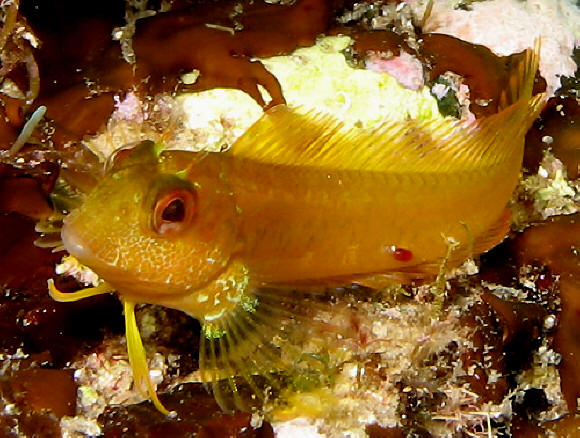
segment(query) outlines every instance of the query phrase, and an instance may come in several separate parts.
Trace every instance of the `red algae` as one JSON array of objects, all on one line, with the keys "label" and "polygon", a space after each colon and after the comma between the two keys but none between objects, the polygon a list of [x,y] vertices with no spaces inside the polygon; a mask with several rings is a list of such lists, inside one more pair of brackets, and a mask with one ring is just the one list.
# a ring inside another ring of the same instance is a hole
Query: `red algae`
[{"label": "red algae", "polygon": [[29,412],[26,412],[18,415],[14,414],[3,414],[0,418],[0,434],[4,437],[14,437],[14,430],[18,430],[22,436],[33,437],[52,437],[56,438],[61,436],[60,419],[53,414]]},{"label": "red algae", "polygon": [[54,263],[62,256],[53,254],[50,249],[44,249],[33,246],[33,242],[38,236],[34,229],[34,220],[18,214],[13,213],[8,215],[0,215],[0,246],[1,250],[0,255],[0,285],[11,288],[18,287],[30,282],[37,283],[43,283],[52,276]]},{"label": "red algae", "polygon": [[556,421],[550,422],[545,425],[545,429],[550,433],[559,438],[574,438],[580,435],[580,417],[576,416],[568,416],[560,419]]},{"label": "red algae", "polygon": [[76,407],[76,395],[77,389],[72,376],[72,371],[59,370],[53,369],[34,368],[16,371],[10,381],[11,395],[16,403],[23,403],[36,412],[50,411],[60,417],[65,416],[71,416],[75,415]]},{"label": "red algae", "polygon": [[[543,307],[538,304],[533,303],[511,302],[503,300],[491,294],[487,293],[482,295],[482,300],[492,308],[498,317],[503,327],[502,342],[509,343],[515,341],[518,347],[525,351],[531,351],[530,344],[539,338],[544,319],[547,315],[547,311]],[[526,358],[519,358],[522,362],[526,362]]]},{"label": "red algae", "polygon": [[560,296],[562,308],[559,318],[559,324],[554,337],[554,347],[563,357],[560,365],[561,389],[570,411],[574,412],[578,410],[577,399],[580,395],[580,340],[577,335],[580,311],[580,255],[578,251],[580,247],[580,214],[558,217],[529,229],[516,241],[519,256],[521,263],[541,263],[545,265],[553,272],[560,275]]},{"label": "red algae", "polygon": [[369,438],[402,438],[406,436],[401,428],[389,428],[381,427],[375,424],[373,424],[366,427],[365,431]]},{"label": "red algae", "polygon": [[19,128],[23,123],[23,119],[21,113],[21,109],[24,102],[20,99],[10,98],[10,97],[3,95],[1,99],[0,114],[0,149],[6,149],[17,139],[19,132]]},{"label": "red algae", "polygon": [[60,436],[59,420],[62,416],[75,414],[77,389],[70,370],[62,370],[43,368],[50,365],[52,359],[50,353],[46,352],[38,354],[24,355],[18,352],[13,355],[3,356],[3,372],[0,378],[0,409],[3,413],[0,417],[0,436],[14,436],[11,432],[16,428],[22,436]]},{"label": "red algae", "polygon": [[166,407],[178,413],[179,421],[170,418],[158,416],[153,405],[146,403],[125,407],[110,408],[98,418],[103,425],[103,434],[108,437],[135,436],[147,436],[153,438],[161,438],[169,436],[177,438],[195,436],[206,438],[214,437],[265,438],[270,438],[274,436],[271,426],[267,423],[254,429],[250,424],[252,414],[239,412],[232,414],[222,413],[212,395],[208,394],[201,384],[188,384],[169,395],[161,395],[160,398]]},{"label": "red algae", "polygon": [[24,177],[9,177],[0,180],[0,212],[5,213],[17,212],[29,217],[36,219],[42,219],[47,217],[52,213],[52,209],[48,202],[46,195],[41,191],[39,183],[35,179]]},{"label": "red algae", "polygon": [[[258,61],[252,61],[251,57],[264,57],[289,53],[298,47],[314,44],[316,37],[327,30],[330,14],[329,3],[323,0],[300,0],[291,6],[256,3],[243,6],[243,10],[235,20],[228,19],[225,12],[235,12],[235,2],[222,2],[217,8],[212,4],[185,15],[182,11],[162,14],[139,23],[133,43],[137,61],[137,76],[141,78],[152,76],[148,85],[150,92],[167,91],[176,87],[202,90],[219,87],[238,88],[246,92],[262,106],[266,105],[257,86],[262,84],[273,100],[268,104],[272,106],[285,102],[280,86],[276,78]],[[200,74],[196,82],[190,85],[180,84],[176,73],[189,71],[197,68]],[[192,41],[195,47],[192,51]]]},{"label": "red algae", "polygon": [[560,282],[560,294],[562,305],[562,311],[560,315],[560,325],[556,333],[554,340],[554,347],[558,352],[562,354],[562,360],[560,368],[561,384],[563,395],[571,412],[578,411],[578,405],[577,398],[580,397],[580,367],[579,363],[580,353],[580,341],[577,332],[579,322],[580,306],[580,281],[579,277],[573,278],[571,273],[563,273]]},{"label": "red algae", "polygon": [[[35,52],[40,72],[40,94],[33,106],[45,105],[54,130],[49,139],[57,146],[80,140],[83,136],[96,133],[105,123],[113,109],[113,95],[135,89],[146,95],[164,92],[172,93],[180,89],[203,90],[218,87],[237,88],[245,91],[263,106],[267,106],[257,86],[261,84],[271,97],[270,106],[285,102],[278,80],[259,62],[251,58],[286,54],[301,46],[312,45],[318,35],[326,32],[331,14],[331,4],[324,0],[301,0],[291,6],[266,4],[258,2],[242,6],[242,10],[237,10],[234,1],[203,2],[138,21],[136,33],[132,42],[136,57],[136,66],[123,61],[120,45],[111,38],[113,28],[124,24],[124,2],[111,0],[92,10],[73,1],[38,5],[32,0],[23,0],[21,10],[43,45]],[[0,130],[0,139],[5,144],[13,141],[18,124],[12,115]],[[182,84],[180,74],[196,69],[201,73],[194,84]],[[6,114],[15,112],[4,97]]]},{"label": "red algae", "polygon": [[[5,290],[0,299],[0,330],[2,334],[0,341],[0,351],[10,353],[20,347],[35,351],[50,350],[56,363],[61,364],[72,359],[78,347],[91,339],[102,338],[100,331],[104,324],[110,324],[115,318],[115,311],[106,317],[101,312],[104,306],[109,311],[115,308],[119,317],[119,304],[107,296],[92,302],[92,306],[83,305],[75,310],[54,302],[46,293],[46,281],[54,276],[54,264],[60,260],[62,253],[55,253],[49,248],[39,248],[33,244],[40,235],[34,230],[37,219],[45,218],[53,211],[47,196],[53,189],[58,172],[55,163],[44,162],[34,166],[27,164],[23,169],[0,163],[0,286]],[[85,313],[82,318],[77,312]],[[79,317],[84,321],[79,325]]]},{"label": "red algae", "polygon": [[18,214],[13,213],[8,215],[0,215],[0,246],[1,250],[0,255],[0,286],[12,288],[19,287],[29,284],[45,286],[47,280],[54,271],[54,264],[62,255],[52,253],[50,249],[38,248],[32,243],[39,236],[34,230],[34,220]]},{"label": "red algae", "polygon": [[340,28],[333,30],[333,33],[341,33],[349,35],[354,41],[351,49],[354,56],[364,58],[373,52],[389,53],[393,56],[399,56],[402,49],[410,54],[411,50],[406,43],[404,37],[390,30],[380,31],[371,31],[364,29]]},{"label": "red algae", "polygon": [[[470,109],[477,117],[488,116],[497,112],[499,108],[501,94],[505,89],[505,85],[509,83],[509,73],[513,65],[517,64],[522,58],[524,52],[503,57],[495,55],[491,50],[484,46],[466,42],[452,36],[441,34],[426,34],[422,36],[423,42],[421,48],[422,56],[431,63],[430,79],[434,80],[440,75],[447,71],[451,71],[462,76],[469,87],[470,93]],[[534,93],[545,90],[545,82],[534,88]]]},{"label": "red algae", "polygon": [[[398,56],[403,51],[418,58],[425,64],[430,66],[429,73],[429,80],[434,81],[441,75],[449,71],[460,75],[469,87],[470,97],[470,104],[469,108],[478,118],[488,116],[498,112],[501,107],[500,103],[502,94],[505,90],[505,86],[509,81],[509,73],[513,66],[522,60],[523,52],[503,57],[496,55],[487,47],[463,41],[453,36],[442,34],[420,34],[417,50],[413,50],[409,45],[403,35],[392,30],[371,31],[360,27],[332,28],[332,34],[344,33],[352,37],[354,42],[350,50],[351,55],[359,62],[374,53],[384,54],[389,57]],[[545,82],[540,76],[533,92],[536,93],[545,90]]]},{"label": "red algae", "polygon": [[40,276],[36,281],[44,281],[50,276],[53,269],[53,264],[60,256],[52,253],[50,249],[42,249],[34,246],[33,242],[38,236],[34,229],[35,220],[46,218],[53,212],[48,200],[48,194],[52,191],[58,171],[54,164],[46,162],[38,166],[20,169],[0,163],[0,246],[3,250],[0,254],[0,286],[11,287],[22,285],[24,281]]}]

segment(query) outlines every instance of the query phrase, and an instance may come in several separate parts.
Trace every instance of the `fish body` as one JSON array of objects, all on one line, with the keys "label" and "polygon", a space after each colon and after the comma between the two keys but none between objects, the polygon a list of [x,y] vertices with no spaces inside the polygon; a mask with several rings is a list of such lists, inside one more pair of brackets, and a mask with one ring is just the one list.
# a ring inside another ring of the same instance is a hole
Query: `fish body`
[{"label": "fish body", "polygon": [[[243,267],[252,286],[275,284],[322,284],[326,281],[352,283],[380,273],[405,273],[416,276],[436,275],[449,249],[449,238],[460,244],[453,257],[457,262],[495,246],[505,235],[507,222],[505,210],[519,176],[525,124],[512,122],[508,132],[497,136],[496,125],[528,113],[524,102],[469,132],[451,121],[439,135],[406,123],[396,128],[396,134],[410,139],[383,158],[379,151],[386,151],[393,140],[379,128],[355,146],[383,159],[378,164],[353,162],[334,166],[335,157],[294,157],[297,164],[274,161],[236,151],[236,144],[230,153],[200,153],[165,150],[158,155],[153,144],[145,142],[106,177],[81,206],[67,217],[62,235],[67,250],[130,299],[178,307],[203,321],[204,317],[195,307],[184,309],[181,300],[172,305],[171,298],[194,295],[234,265]],[[177,236],[158,234],[152,225],[164,198],[192,192],[185,208],[195,210],[191,221]],[[337,129],[338,122],[329,128],[327,116],[321,120],[280,107],[266,114],[259,125],[287,126],[279,132],[302,126],[303,132],[295,131],[298,138],[307,138],[309,133]],[[262,132],[250,132],[239,144],[252,143]],[[332,135],[344,142],[342,130]],[[271,142],[278,151],[285,151],[275,140]],[[457,141],[447,151],[445,141]],[[273,134],[287,141],[284,131]],[[283,160],[292,160],[293,149]],[[414,146],[422,137],[423,148]]]},{"label": "fish body", "polygon": [[363,279],[372,273],[407,272],[419,276],[436,274],[448,249],[448,237],[464,243],[465,250],[471,244],[478,245],[479,252],[490,248],[502,238],[496,228],[506,218],[503,214],[519,173],[509,171],[521,157],[515,156],[510,164],[482,166],[478,169],[455,169],[431,173],[399,171],[373,171],[272,165],[233,157],[228,163],[237,203],[240,207],[240,236],[244,244],[239,255],[256,279],[264,283],[314,283],[335,278],[347,283]]},{"label": "fish body", "polygon": [[[68,252],[95,271],[127,303],[154,303],[185,311],[205,325],[207,340],[218,342],[220,348],[208,347],[206,366],[215,370],[206,379],[219,380],[218,367],[230,374],[244,373],[245,362],[256,365],[245,376],[261,371],[250,350],[238,354],[237,349],[244,342],[245,322],[256,329],[265,319],[257,316],[259,288],[360,283],[371,284],[382,275],[409,278],[436,276],[443,264],[456,265],[470,256],[490,249],[505,237],[509,221],[505,209],[519,178],[525,133],[543,106],[544,95],[530,96],[538,56],[531,50],[518,71],[502,111],[467,128],[454,120],[388,123],[371,130],[348,129],[330,116],[279,107],[271,109],[225,153],[169,151],[145,141],[127,154],[117,156],[103,180],[66,219],[61,237]],[[128,336],[135,337],[135,329],[128,325]]]}]

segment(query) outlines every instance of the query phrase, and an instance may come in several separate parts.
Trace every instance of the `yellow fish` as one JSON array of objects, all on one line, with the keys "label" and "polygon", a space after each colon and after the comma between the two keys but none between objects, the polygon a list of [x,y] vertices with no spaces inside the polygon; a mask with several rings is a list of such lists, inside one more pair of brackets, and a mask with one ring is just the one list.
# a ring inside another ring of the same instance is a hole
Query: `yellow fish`
[{"label": "yellow fish", "polygon": [[444,264],[457,265],[470,256],[490,249],[504,238],[510,221],[505,208],[519,179],[525,133],[544,105],[545,95],[531,96],[538,59],[538,47],[516,67],[499,113],[466,127],[453,120],[389,122],[371,130],[349,130],[331,116],[297,111],[281,105],[268,111],[226,153],[203,153],[163,150],[147,140],[117,159],[80,206],[66,217],[61,235],[66,250],[103,279],[101,285],[72,293],[61,293],[49,282],[51,295],[62,302],[116,290],[124,304],[129,355],[137,387],[145,390],[160,411],[167,413],[152,388],[134,313],[135,303],[151,303],[184,311],[202,323],[201,369],[203,380],[214,382],[216,397],[226,405],[222,393],[239,391],[232,378],[239,375],[255,390],[254,375],[270,373],[276,366],[275,353],[266,348],[278,317],[286,317],[289,311],[276,304],[278,286],[287,297],[291,288],[357,283],[379,286],[384,278],[434,277]]}]

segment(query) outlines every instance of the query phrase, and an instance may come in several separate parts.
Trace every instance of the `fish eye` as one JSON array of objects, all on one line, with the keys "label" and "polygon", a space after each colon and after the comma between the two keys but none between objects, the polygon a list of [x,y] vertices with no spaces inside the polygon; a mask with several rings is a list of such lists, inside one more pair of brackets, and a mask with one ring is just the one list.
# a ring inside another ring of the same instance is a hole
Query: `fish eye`
[{"label": "fish eye", "polygon": [[152,226],[153,230],[160,236],[167,237],[178,235],[192,222],[196,215],[197,211],[197,194],[193,189],[185,188],[178,188],[161,194],[157,199],[154,208]]},{"label": "fish eye", "polygon": [[164,209],[161,214],[163,222],[182,222],[185,217],[185,205],[183,199],[178,198],[170,201],[168,205]]}]

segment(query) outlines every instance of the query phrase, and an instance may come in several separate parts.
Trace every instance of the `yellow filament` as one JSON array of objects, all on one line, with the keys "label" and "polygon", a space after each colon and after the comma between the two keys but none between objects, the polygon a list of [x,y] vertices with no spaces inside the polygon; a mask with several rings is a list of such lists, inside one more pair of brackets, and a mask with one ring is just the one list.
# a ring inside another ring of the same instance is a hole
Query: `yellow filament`
[{"label": "yellow filament", "polygon": [[53,279],[48,279],[48,288],[50,296],[57,302],[72,302],[97,295],[108,293],[114,290],[110,285],[106,283],[102,283],[95,287],[91,287],[82,289],[74,292],[62,292],[55,287]]},{"label": "yellow filament", "polygon": [[173,414],[165,408],[158,398],[154,388],[150,379],[148,366],[146,360],[146,354],[135,319],[135,303],[124,300],[123,304],[124,308],[126,332],[127,346],[129,360],[133,373],[135,385],[142,394],[148,394],[150,399],[158,411],[169,417]]},{"label": "yellow filament", "polygon": [[[129,360],[133,373],[135,385],[142,394],[148,394],[150,399],[158,410],[165,415],[170,416],[175,415],[165,408],[158,398],[149,376],[149,371],[146,359],[145,351],[136,322],[135,315],[135,303],[128,301],[124,301],[124,306],[127,346]],[[71,302],[97,295],[108,293],[114,290],[110,285],[104,282],[95,287],[85,288],[75,292],[66,293],[61,291],[56,288],[52,279],[48,279],[48,288],[50,296],[57,302]]]}]

